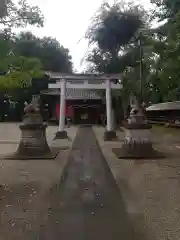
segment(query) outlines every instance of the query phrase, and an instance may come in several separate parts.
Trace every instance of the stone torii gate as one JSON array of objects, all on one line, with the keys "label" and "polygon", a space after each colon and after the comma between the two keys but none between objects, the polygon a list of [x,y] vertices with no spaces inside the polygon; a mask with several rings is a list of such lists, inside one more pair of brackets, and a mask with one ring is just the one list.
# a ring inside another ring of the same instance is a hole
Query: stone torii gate
[{"label": "stone torii gate", "polygon": [[56,80],[56,83],[49,84],[49,88],[52,89],[60,89],[60,110],[59,125],[58,130],[56,134],[56,138],[60,139],[65,138],[67,138],[67,133],[65,130],[65,113],[66,93],[66,89],[68,88],[79,89],[92,89],[90,90],[98,89],[102,89],[106,90],[106,107],[107,123],[106,130],[104,134],[104,139],[106,140],[110,140],[116,137],[116,133],[113,128],[112,119],[112,100],[111,89],[122,89],[122,85],[119,80],[120,74],[103,75],[89,74],[91,75],[81,74],[70,74],[70,75],[58,73],[47,73],[51,79]]}]

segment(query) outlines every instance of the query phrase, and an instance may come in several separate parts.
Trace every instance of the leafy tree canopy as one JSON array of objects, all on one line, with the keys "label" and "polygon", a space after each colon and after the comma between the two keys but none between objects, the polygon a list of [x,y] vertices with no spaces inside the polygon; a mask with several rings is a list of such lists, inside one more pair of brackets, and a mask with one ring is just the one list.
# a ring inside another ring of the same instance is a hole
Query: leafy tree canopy
[{"label": "leafy tree canopy", "polygon": [[28,32],[22,33],[18,35],[13,34],[12,29],[14,27],[26,27],[28,24],[37,26],[42,27],[44,22],[44,18],[38,6],[32,6],[25,0],[19,0],[18,2],[14,0],[4,0],[3,4],[0,4],[0,26],[2,26],[2,30],[0,36],[0,87],[2,89],[9,89],[29,86],[31,83],[31,79],[38,77],[42,74],[42,70],[58,71],[62,71],[67,72],[72,71],[72,64],[68,49],[65,48],[59,44],[57,40],[49,37],[45,37],[41,39]]},{"label": "leafy tree canopy", "polygon": [[[140,92],[140,85],[143,84],[143,99],[148,101],[155,102],[171,100],[176,100],[180,98],[180,73],[179,69],[180,64],[179,60],[180,52],[180,39],[179,35],[180,29],[180,0],[166,0],[161,1],[155,0],[153,2],[156,7],[152,17],[143,11],[141,7],[137,8],[134,4],[130,4],[129,11],[127,11],[127,5],[123,8],[123,3],[110,7],[104,4],[93,19],[94,23],[91,25],[87,36],[89,39],[90,44],[94,44],[94,49],[87,54],[86,58],[90,63],[91,71],[102,72],[120,72],[123,80],[123,88],[120,94],[125,97],[131,94],[138,96]],[[146,21],[149,19],[158,18],[160,20],[166,20],[162,25],[155,29],[150,28]],[[130,17],[128,21],[129,13],[130,11],[130,15],[137,18],[133,18],[136,23],[131,23],[132,29],[129,25]],[[143,52],[142,63],[143,68],[140,68],[141,53]],[[142,76],[143,81],[140,83],[140,73],[143,69]],[[141,49],[139,43],[139,39],[141,39]]]},{"label": "leafy tree canopy", "polygon": [[43,15],[38,7],[29,5],[26,0],[19,0],[17,3],[13,0],[2,0],[0,6],[0,25],[2,30],[0,36],[0,70],[1,74],[0,79],[0,86],[1,90],[5,89],[9,89],[29,86],[31,83],[31,79],[42,73],[41,72],[42,66],[40,60],[34,57],[29,58],[20,54],[17,54],[13,52],[16,42],[12,37],[12,33],[11,31],[12,27],[26,27],[28,24],[33,25],[40,27],[43,26],[44,19]]},{"label": "leafy tree canopy", "polygon": [[167,20],[171,20],[174,16],[175,14],[179,12],[180,8],[180,1],[178,0],[151,0],[151,1],[155,6],[156,7],[154,13],[154,17],[158,18],[161,21],[167,19]]},{"label": "leafy tree canopy", "polygon": [[121,48],[129,43],[135,35],[137,31],[144,22],[145,14],[143,10],[140,6],[136,6],[132,3],[125,4],[127,3],[122,2],[111,6],[107,3],[102,5],[97,13],[94,17],[90,26],[87,31],[86,36],[90,44],[94,43],[98,45],[99,48],[103,51],[112,53],[117,54]]},{"label": "leafy tree canopy", "polygon": [[[123,97],[123,101],[127,104],[130,95],[138,96],[140,92],[140,61],[141,57],[140,50],[142,47],[142,43],[147,50],[143,52],[146,53],[146,65],[145,62],[145,58],[143,59],[144,65],[144,73],[149,74],[151,61],[152,48],[149,49],[152,39],[151,32],[148,23],[149,16],[143,8],[139,5],[132,3],[121,2],[112,6],[106,4],[102,5],[99,11],[95,16],[91,25],[87,32],[87,37],[91,46],[94,45],[94,48],[86,55],[86,60],[91,63],[91,71],[107,73],[120,73],[121,79],[122,79],[123,89],[118,93]],[[149,79],[144,86],[149,86]],[[139,41],[141,38],[141,48]]]},{"label": "leafy tree canopy", "polygon": [[44,70],[48,71],[61,72],[72,72],[72,63],[70,54],[68,49],[63,47],[56,39],[49,37],[39,38],[33,35],[32,33],[28,32],[23,32],[16,36],[15,38],[15,42],[13,50],[15,54],[27,57],[33,57],[38,58],[41,62]]},{"label": "leafy tree canopy", "polygon": [[2,74],[9,73],[5,75],[0,77],[1,79],[0,88],[11,88],[26,87],[30,85],[32,78],[40,77],[42,75],[42,71],[53,71],[68,72],[72,72],[72,66],[71,57],[69,54],[69,50],[65,48],[55,39],[49,37],[39,38],[35,36],[29,32],[23,32],[18,35],[8,35],[8,39],[6,34],[2,34],[0,40],[0,71]]},{"label": "leafy tree canopy", "polygon": [[13,56],[9,55],[0,60],[0,70],[1,74],[0,79],[0,89],[2,90],[6,90],[16,88],[25,88],[31,85],[31,82],[32,78],[36,78],[42,76],[42,66],[40,61],[36,58],[28,58],[21,56]]},{"label": "leafy tree canopy", "polygon": [[29,5],[27,1],[25,0],[19,0],[16,4],[14,0],[2,0],[4,1],[1,7],[2,11],[6,7],[6,11],[3,11],[5,13],[0,16],[0,24],[6,28],[9,27],[26,27],[28,24],[42,27],[44,22],[44,18],[43,15],[40,10],[39,7]]}]

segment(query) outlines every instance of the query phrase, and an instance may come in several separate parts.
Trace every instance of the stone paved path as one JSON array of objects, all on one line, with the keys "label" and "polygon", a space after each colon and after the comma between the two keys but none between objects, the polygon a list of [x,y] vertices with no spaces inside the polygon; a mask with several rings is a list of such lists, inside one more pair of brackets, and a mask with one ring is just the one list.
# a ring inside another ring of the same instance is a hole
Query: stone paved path
[{"label": "stone paved path", "polygon": [[48,240],[54,240],[58,239],[65,240],[111,240],[137,240],[145,239],[134,232],[125,210],[125,205],[121,196],[120,192],[97,143],[95,135],[92,128],[80,128],[75,139],[72,150],[69,157],[69,162],[64,172],[63,178],[58,186],[53,187],[49,197],[49,211],[48,218],[45,225],[41,227],[39,239]]}]

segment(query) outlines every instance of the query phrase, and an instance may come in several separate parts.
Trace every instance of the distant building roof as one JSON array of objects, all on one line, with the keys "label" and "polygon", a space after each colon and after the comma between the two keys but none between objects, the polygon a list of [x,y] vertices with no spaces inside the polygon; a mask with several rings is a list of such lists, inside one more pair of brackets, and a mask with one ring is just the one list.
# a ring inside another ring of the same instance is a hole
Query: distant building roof
[{"label": "distant building roof", "polygon": [[152,111],[167,110],[180,110],[180,101],[176,101],[172,102],[166,102],[152,105],[147,108],[146,107],[146,111]]},{"label": "distant building roof", "polygon": [[[66,88],[66,99],[69,100],[82,100],[95,99],[93,100],[98,99],[96,100],[101,99],[102,99],[102,94],[99,92],[93,90],[89,90],[79,89],[68,88],[67,90]],[[60,94],[60,90],[56,89],[54,89],[52,90],[42,91],[41,94],[46,95],[55,96],[59,96]]]}]

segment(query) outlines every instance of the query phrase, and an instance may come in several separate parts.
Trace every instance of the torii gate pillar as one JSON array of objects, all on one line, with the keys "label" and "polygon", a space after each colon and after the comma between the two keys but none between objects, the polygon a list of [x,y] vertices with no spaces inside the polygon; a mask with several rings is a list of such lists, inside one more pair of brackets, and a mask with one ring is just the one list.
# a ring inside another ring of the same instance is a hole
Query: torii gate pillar
[{"label": "torii gate pillar", "polygon": [[66,97],[66,80],[64,79],[62,79],[60,83],[61,83],[60,100],[60,108],[59,125],[58,130],[56,134],[55,139],[64,139],[68,138],[67,133],[65,130],[65,113]]},{"label": "torii gate pillar", "polygon": [[112,140],[117,138],[115,130],[113,129],[112,108],[112,103],[111,88],[111,84],[110,79],[107,79],[106,82],[106,109],[107,121],[107,125],[106,130],[104,134],[104,139],[105,141]]}]

